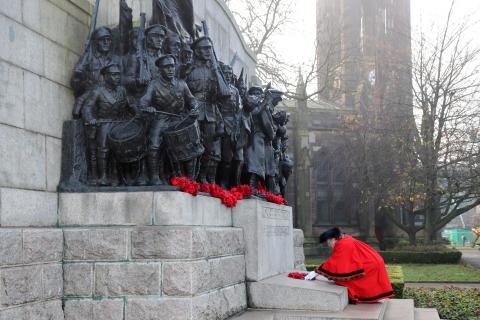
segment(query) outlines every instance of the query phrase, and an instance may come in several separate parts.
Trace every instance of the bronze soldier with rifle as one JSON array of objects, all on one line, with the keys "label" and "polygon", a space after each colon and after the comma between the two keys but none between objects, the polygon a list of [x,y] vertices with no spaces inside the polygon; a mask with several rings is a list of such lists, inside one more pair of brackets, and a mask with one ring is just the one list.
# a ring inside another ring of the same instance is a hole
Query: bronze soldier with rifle
[{"label": "bronze soldier with rifle", "polygon": [[221,113],[223,118],[225,132],[221,139],[221,159],[219,173],[220,185],[225,189],[231,186],[235,186],[239,185],[244,158],[244,154],[243,150],[250,132],[250,118],[248,106],[242,108],[239,90],[235,87],[234,83],[235,79],[232,67],[229,65],[221,63],[221,68],[226,81],[229,86],[230,91],[230,95],[221,100],[219,104]]}]

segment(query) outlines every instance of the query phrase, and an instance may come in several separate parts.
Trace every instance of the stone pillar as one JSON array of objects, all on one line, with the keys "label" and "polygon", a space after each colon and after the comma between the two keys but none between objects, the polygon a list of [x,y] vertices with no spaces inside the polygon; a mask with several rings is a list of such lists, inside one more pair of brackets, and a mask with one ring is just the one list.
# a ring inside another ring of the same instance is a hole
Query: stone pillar
[{"label": "stone pillar", "polygon": [[291,207],[282,206],[254,199],[241,200],[233,210],[233,226],[243,228],[245,237],[246,249],[246,273],[247,281],[260,281],[266,278],[282,273],[294,270],[294,264],[292,214]]},{"label": "stone pillar", "polygon": [[295,270],[302,270],[302,271],[306,270],[305,263],[305,257],[303,245],[304,243],[304,235],[302,230],[300,229],[294,229],[293,231],[294,247],[294,266]]}]

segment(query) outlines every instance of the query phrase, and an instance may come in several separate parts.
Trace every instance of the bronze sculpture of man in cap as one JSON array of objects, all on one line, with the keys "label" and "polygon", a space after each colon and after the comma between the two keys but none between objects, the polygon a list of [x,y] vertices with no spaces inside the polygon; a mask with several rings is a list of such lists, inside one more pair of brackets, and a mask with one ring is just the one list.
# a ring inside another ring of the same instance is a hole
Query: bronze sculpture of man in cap
[{"label": "bronze sculpture of man in cap", "polygon": [[201,160],[199,177],[199,181],[203,183],[215,183],[216,173],[217,167],[220,160],[220,136],[223,135],[223,123],[221,115],[217,105],[219,97],[218,90],[218,80],[216,74],[216,70],[217,66],[212,63],[212,43],[209,37],[201,37],[192,44],[192,48],[194,52],[194,59],[191,70],[186,79],[188,86],[198,102],[199,106],[199,115],[198,119],[202,136],[203,143],[205,150]]},{"label": "bronze sculpture of man in cap", "polygon": [[[103,77],[100,72],[104,67],[113,63],[121,65],[121,58],[113,53],[112,36],[112,31],[106,27],[100,27],[94,31],[92,36],[93,42],[93,46],[84,53],[75,67],[73,73],[71,80],[71,84],[76,98],[72,113],[74,118],[80,118],[82,115],[82,110],[85,103],[92,91],[99,86],[103,84]],[[86,156],[89,160],[87,164],[87,180],[89,184],[96,184],[98,178],[96,161],[97,157],[96,143],[87,142]],[[92,130],[87,130],[87,141],[93,139],[89,133]]]},{"label": "bronze sculpture of man in cap", "polygon": [[[115,63],[111,63],[101,69],[101,73],[105,79],[104,84],[93,89],[85,103],[82,114],[82,118],[87,127],[87,131],[89,138],[87,143],[91,145],[89,149],[95,149],[95,152],[90,154],[90,167],[98,170],[99,176],[97,184],[101,186],[105,186],[118,184],[118,177],[113,176],[113,179],[108,179],[108,166],[110,155],[110,149],[107,142],[107,136],[114,123],[120,121],[130,118],[137,112],[134,106],[129,106],[125,88],[120,85],[121,81],[121,69],[119,64]],[[115,165],[113,165],[111,170],[115,172]]]},{"label": "bronze sculpture of man in cap", "polygon": [[[163,45],[167,34],[167,30],[163,25],[156,24],[145,29],[145,51],[143,57],[139,57],[137,53],[132,53],[128,59],[124,82],[130,93],[138,99],[145,93],[145,90],[151,81],[159,76],[159,72],[155,62],[162,54]],[[143,59],[145,66],[147,75],[143,77],[140,76],[140,64],[139,59]],[[138,48],[141,44],[137,44]]]},{"label": "bronze sculpture of man in cap", "polygon": [[120,65],[122,61],[120,57],[112,53],[112,31],[106,27],[99,27],[93,34],[93,50],[86,51],[75,67],[71,80],[71,84],[75,94],[76,98],[73,114],[73,118],[79,118],[81,114],[81,110],[87,97],[88,92],[103,82],[100,72],[104,67],[112,63],[116,63]]},{"label": "bronze sculpture of man in cap", "polygon": [[[165,147],[163,136],[166,131],[179,123],[187,117],[197,118],[198,114],[196,99],[191,93],[186,83],[182,80],[175,77],[175,58],[171,55],[164,55],[157,59],[157,65],[160,72],[160,76],[151,82],[145,94],[140,100],[139,107],[149,114],[150,123],[150,127],[148,135],[148,144],[147,165],[149,176],[150,184],[155,185],[159,185],[166,184],[165,165],[165,153],[160,154],[160,149]],[[192,178],[195,176],[195,165],[193,161],[187,164],[187,170],[186,174]]]},{"label": "bronze sculpture of man in cap", "polygon": [[274,166],[274,158],[273,149],[270,144],[274,137],[274,126],[271,114],[271,110],[273,109],[273,105],[279,102],[278,98],[274,96],[267,88],[264,93],[262,87],[254,86],[249,89],[244,103],[252,110],[252,131],[247,150],[247,171],[249,175],[249,185],[255,189],[259,180],[265,181],[266,178],[275,173]]},{"label": "bronze sculpture of man in cap", "polygon": [[251,121],[248,107],[241,108],[241,98],[238,90],[234,85],[234,74],[231,66],[223,63],[221,65],[222,71],[230,90],[230,95],[220,101],[219,108],[223,118],[225,132],[221,139],[221,159],[219,173],[220,185],[225,189],[232,186],[236,186],[240,184],[240,179],[244,158],[244,153],[243,149],[247,141],[250,131]]}]

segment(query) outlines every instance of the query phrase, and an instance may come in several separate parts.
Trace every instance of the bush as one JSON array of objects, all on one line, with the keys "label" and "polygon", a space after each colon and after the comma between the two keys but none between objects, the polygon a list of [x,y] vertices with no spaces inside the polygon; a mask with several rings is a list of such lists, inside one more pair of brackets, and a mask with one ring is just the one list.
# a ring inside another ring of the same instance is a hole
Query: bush
[{"label": "bush", "polygon": [[404,279],[402,268],[401,266],[387,266],[387,271],[389,275],[390,281],[392,285],[393,291],[395,295],[395,298],[401,299],[403,297],[403,293],[405,284]]},{"label": "bush", "polygon": [[444,288],[405,288],[403,297],[406,299],[414,299],[415,303],[415,307],[422,308],[436,308],[441,319],[456,320],[479,319],[480,315],[480,289],[476,288],[465,289],[450,287],[446,287]]},{"label": "bush", "polygon": [[402,241],[403,241],[403,239],[398,237],[385,237],[384,240],[384,244],[387,250],[390,249],[394,248],[394,247],[398,246],[399,242]]},{"label": "bush", "polygon": [[424,249],[423,250],[418,247],[416,247],[420,249],[415,249],[408,247],[407,248],[412,251],[402,250],[382,251],[378,252],[380,253],[386,263],[408,263],[431,264],[455,264],[459,262],[462,255],[460,251],[450,249],[442,251],[434,251],[426,250],[430,247],[420,247]]},{"label": "bush", "polygon": [[410,244],[400,243],[390,251],[417,252],[452,252],[459,251],[440,244],[424,245],[411,246]]}]

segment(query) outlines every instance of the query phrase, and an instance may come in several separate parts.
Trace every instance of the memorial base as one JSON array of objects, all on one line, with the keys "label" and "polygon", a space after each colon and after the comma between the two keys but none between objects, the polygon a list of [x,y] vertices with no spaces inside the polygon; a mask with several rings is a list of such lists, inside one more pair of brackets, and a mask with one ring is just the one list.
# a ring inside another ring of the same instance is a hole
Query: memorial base
[{"label": "memorial base", "polygon": [[232,227],[232,211],[222,205],[218,199],[200,195],[196,197],[180,192],[152,192],[116,193],[60,193],[59,212],[64,235],[64,306],[65,320],[86,320],[109,319],[116,320],[167,319],[172,320],[225,319],[246,309],[245,262],[245,249],[243,229]]}]

